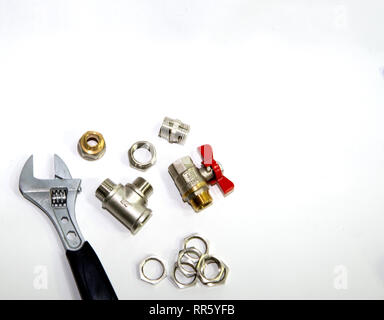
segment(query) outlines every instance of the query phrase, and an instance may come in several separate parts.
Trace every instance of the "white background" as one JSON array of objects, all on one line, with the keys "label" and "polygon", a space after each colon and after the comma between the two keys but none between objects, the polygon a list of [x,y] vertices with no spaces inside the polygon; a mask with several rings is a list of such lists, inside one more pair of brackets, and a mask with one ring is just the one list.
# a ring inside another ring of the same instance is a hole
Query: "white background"
[{"label": "white background", "polygon": [[[57,152],[67,164],[73,177],[82,179],[83,192],[78,196],[76,211],[82,233],[96,250],[120,299],[223,299],[316,298],[327,299],[384,298],[384,36],[384,5],[382,1],[263,1],[259,0],[65,1],[0,1],[0,104],[1,108],[0,207],[0,299],[79,299],[78,293],[60,241],[48,218],[18,193],[18,180],[22,165],[34,153],[36,176],[47,179],[53,173],[52,156]],[[137,267],[141,259],[152,253],[162,256],[171,268],[184,236],[196,231],[211,240],[211,251],[230,265],[230,274],[225,286],[213,288],[197,287],[182,291],[167,279],[155,287],[138,280]],[[235,182],[235,191],[224,199],[218,189],[212,188],[214,205],[197,215],[183,202],[167,171],[168,165],[179,157],[194,154],[197,145],[211,144],[228,177]],[[150,181],[155,190],[148,203],[154,215],[135,237],[104,209],[94,195],[95,189],[107,176],[116,182],[127,183],[141,175]],[[128,166],[127,151],[131,144],[142,138],[154,142],[158,153],[158,163],[144,174]],[[76,152],[78,138],[87,130],[99,130],[106,138],[107,152],[100,161],[86,162]],[[186,145],[172,145],[156,136],[164,116],[178,118],[192,126]],[[39,290],[33,287],[38,266],[46,266],[49,288]],[[340,270],[344,271],[340,288]]]}]

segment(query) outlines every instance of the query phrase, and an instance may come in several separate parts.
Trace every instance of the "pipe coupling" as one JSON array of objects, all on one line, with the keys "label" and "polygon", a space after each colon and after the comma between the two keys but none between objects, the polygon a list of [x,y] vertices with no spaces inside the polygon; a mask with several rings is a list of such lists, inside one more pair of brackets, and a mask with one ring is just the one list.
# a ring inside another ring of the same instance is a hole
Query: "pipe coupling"
[{"label": "pipe coupling", "polygon": [[190,130],[190,126],[184,123],[177,119],[172,119],[168,117],[165,117],[163,121],[162,125],[159,131],[159,137],[166,139],[170,143],[176,143],[183,144]]},{"label": "pipe coupling", "polygon": [[148,220],[152,216],[152,211],[147,206],[147,200],[153,192],[153,188],[146,180],[141,177],[136,178],[132,184],[127,183],[124,187],[122,184],[116,184],[109,179],[107,179],[100,185],[96,191],[96,196],[102,203],[102,208],[107,210],[109,212],[130,230],[132,234],[136,234]]}]

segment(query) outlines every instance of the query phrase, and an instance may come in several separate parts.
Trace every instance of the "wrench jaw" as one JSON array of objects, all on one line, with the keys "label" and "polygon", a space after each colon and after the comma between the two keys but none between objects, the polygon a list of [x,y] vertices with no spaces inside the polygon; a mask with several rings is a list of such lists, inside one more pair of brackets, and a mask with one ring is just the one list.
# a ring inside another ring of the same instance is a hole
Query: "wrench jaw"
[{"label": "wrench jaw", "polygon": [[68,168],[64,162],[59,156],[55,154],[54,157],[54,164],[55,174],[55,178],[60,179],[72,180],[72,177],[70,173]]},{"label": "wrench jaw", "polygon": [[81,179],[72,179],[67,167],[61,158],[56,155],[54,156],[55,172],[55,179],[47,180],[36,179],[33,174],[33,155],[27,160],[22,170],[19,181],[19,187],[20,191],[25,198],[30,201],[42,210],[50,219],[54,225],[66,249],[71,251],[80,249],[85,241],[78,227],[75,215],[75,206],[77,195],[80,190]]}]

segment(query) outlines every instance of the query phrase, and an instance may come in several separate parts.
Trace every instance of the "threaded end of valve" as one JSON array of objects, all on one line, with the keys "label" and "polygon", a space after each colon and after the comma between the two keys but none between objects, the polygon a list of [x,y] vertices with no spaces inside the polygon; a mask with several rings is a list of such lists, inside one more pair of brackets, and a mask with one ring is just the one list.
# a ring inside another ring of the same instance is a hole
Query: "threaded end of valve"
[{"label": "threaded end of valve", "polygon": [[147,199],[153,192],[153,188],[150,183],[147,182],[144,178],[140,177],[139,177],[135,179],[132,184],[137,188],[139,192],[141,192]]},{"label": "threaded end of valve", "polygon": [[209,206],[212,202],[213,200],[211,196],[208,191],[204,191],[197,195],[195,196],[189,200],[189,202],[192,207],[195,211],[196,212],[198,212],[204,209]]},{"label": "threaded end of valve", "polygon": [[109,179],[107,179],[102,182],[102,184],[97,188],[96,192],[96,196],[100,201],[104,201],[107,197],[113,190],[116,185]]}]

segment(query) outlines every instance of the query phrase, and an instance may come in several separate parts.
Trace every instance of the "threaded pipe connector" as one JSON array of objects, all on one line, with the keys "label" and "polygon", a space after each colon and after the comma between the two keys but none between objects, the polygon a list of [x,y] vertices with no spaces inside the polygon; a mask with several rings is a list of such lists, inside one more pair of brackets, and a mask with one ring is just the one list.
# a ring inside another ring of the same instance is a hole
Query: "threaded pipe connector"
[{"label": "threaded pipe connector", "polygon": [[111,180],[107,178],[102,183],[97,189],[96,192],[96,196],[100,201],[104,201],[113,190],[116,186]]},{"label": "threaded pipe connector", "polygon": [[172,119],[168,117],[165,117],[163,121],[162,125],[159,131],[159,137],[163,138],[167,140],[171,143],[180,143],[180,144],[184,143],[187,136],[190,130],[190,126],[184,123],[177,119]]},{"label": "threaded pipe connector", "polygon": [[146,206],[148,198],[153,192],[153,188],[144,178],[139,177],[131,184],[127,184],[124,186],[121,184],[116,184],[109,179],[104,180],[100,186],[97,189],[95,193],[96,197],[102,202],[102,208],[106,209],[109,212],[129,229],[134,234],[138,232],[151,216],[151,210]]},{"label": "threaded pipe connector", "polygon": [[141,177],[137,177],[132,184],[136,187],[139,192],[140,193],[147,198],[152,195],[153,191],[153,188],[149,182],[148,182],[143,178]]}]

